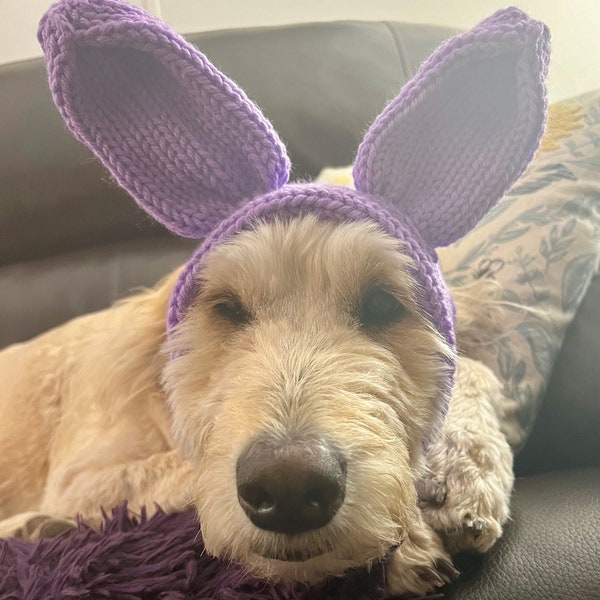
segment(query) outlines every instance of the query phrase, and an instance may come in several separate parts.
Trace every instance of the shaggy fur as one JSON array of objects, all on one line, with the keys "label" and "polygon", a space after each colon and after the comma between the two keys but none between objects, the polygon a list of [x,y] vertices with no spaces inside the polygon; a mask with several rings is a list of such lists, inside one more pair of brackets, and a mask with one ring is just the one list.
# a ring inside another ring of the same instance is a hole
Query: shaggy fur
[{"label": "shaggy fur", "polygon": [[[0,535],[39,535],[79,513],[92,524],[99,520],[101,506],[112,507],[126,500],[134,508],[158,504],[168,511],[196,506],[208,552],[239,562],[247,570],[269,579],[313,582],[377,560],[395,547],[386,569],[389,592],[423,594],[448,581],[454,574],[448,551],[463,549],[486,551],[501,534],[513,481],[511,452],[497,421],[503,407],[500,384],[486,367],[465,357],[458,358],[456,383],[447,419],[424,455],[422,441],[436,425],[432,406],[451,351],[418,309],[409,259],[398,250],[398,241],[380,233],[374,225],[362,223],[336,225],[309,217],[260,225],[219,246],[207,256],[200,295],[170,341],[165,344],[165,314],[177,273],[172,274],[153,290],[133,296],[110,309],[76,319],[29,342],[6,348],[0,356]],[[251,524],[237,500],[235,467],[238,456],[250,441],[265,434],[281,440],[291,435],[332,441],[347,459],[346,499],[336,516],[325,527],[293,536],[264,531]],[[401,321],[368,331],[359,324],[356,311],[366,291],[376,286],[393,294],[408,309]],[[250,317],[247,323],[235,324],[222,317],[214,307],[235,297]],[[292,550],[313,556],[296,562],[275,559]]]}]

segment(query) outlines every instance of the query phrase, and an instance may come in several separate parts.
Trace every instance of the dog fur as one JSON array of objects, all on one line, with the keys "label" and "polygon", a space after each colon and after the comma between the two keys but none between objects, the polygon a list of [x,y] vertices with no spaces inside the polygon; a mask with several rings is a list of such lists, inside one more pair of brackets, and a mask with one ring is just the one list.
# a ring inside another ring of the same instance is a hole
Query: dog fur
[{"label": "dog fur", "polygon": [[[394,548],[386,570],[390,594],[425,594],[455,576],[449,553],[459,550],[487,551],[500,536],[509,514],[509,500],[513,482],[511,451],[499,424],[505,410],[501,385],[488,368],[463,353],[457,359],[456,381],[448,414],[437,436],[430,434],[439,426],[433,405],[451,350],[419,310],[409,262],[396,241],[367,223],[333,224],[308,217],[259,225],[216,248],[206,259],[201,293],[170,341],[165,338],[165,314],[178,271],[154,288],[121,301],[112,308],[74,320],[28,342],[0,351],[0,536],[38,536],[62,530],[77,514],[95,525],[101,521],[101,510],[128,500],[131,508],[160,506],[170,511],[196,506],[208,552],[238,561],[260,577],[311,581],[378,559]],[[236,459],[249,442],[266,432],[279,440],[291,435],[330,440],[344,455],[348,463],[346,500],[332,521],[322,528],[293,536],[263,531],[252,524],[238,504],[235,475]],[[368,331],[357,321],[357,307],[366,291],[375,286],[393,293],[407,310],[400,322]],[[472,329],[484,301],[465,293],[458,296],[458,338],[476,338],[460,327],[463,321]],[[251,317],[244,325],[227,321],[214,308],[227,298],[236,298]],[[312,556],[304,561],[278,560],[291,550]],[[430,439],[424,454],[423,439]]]}]

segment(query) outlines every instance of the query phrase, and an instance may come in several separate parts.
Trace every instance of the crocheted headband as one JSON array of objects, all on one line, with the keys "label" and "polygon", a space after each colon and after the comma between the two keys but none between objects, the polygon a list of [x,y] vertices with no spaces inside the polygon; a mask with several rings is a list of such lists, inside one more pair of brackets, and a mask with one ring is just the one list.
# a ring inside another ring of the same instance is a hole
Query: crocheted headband
[{"label": "crocheted headband", "polygon": [[539,143],[545,119],[545,79],[549,53],[548,28],[514,8],[499,11],[472,30],[446,42],[422,66],[371,126],[358,150],[354,170],[356,190],[310,184],[286,185],[291,167],[284,147],[271,125],[241,89],[221,73],[197,49],[151,15],[120,0],[65,0],[54,5],[42,19],[38,36],[45,53],[50,86],[57,107],[73,134],[90,148],[142,208],[175,234],[204,240],[183,271],[173,293],[168,316],[169,332],[180,322],[197,294],[204,257],[213,247],[260,220],[311,213],[332,221],[374,221],[387,233],[398,239],[415,264],[413,275],[419,286],[419,303],[425,315],[453,348],[455,344],[453,303],[441,275],[434,248],[454,243],[476,224],[526,168]]}]

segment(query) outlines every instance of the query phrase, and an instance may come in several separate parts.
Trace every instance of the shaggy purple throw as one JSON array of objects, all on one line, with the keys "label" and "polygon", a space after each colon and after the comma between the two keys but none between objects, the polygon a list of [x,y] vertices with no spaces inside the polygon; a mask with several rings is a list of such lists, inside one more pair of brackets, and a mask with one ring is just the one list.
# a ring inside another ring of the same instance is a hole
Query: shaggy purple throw
[{"label": "shaggy purple throw", "polygon": [[195,514],[191,512],[168,514],[160,511],[150,518],[134,516],[122,506],[113,510],[102,531],[96,532],[83,525],[76,531],[37,543],[16,539],[0,540],[0,600],[70,599],[108,598],[122,600],[152,599],[169,600],[326,600],[377,600],[385,598],[383,566],[377,563],[368,573],[365,569],[348,572],[344,578],[331,580],[315,586],[284,584],[270,584],[248,575],[236,564],[227,565],[205,553]]}]

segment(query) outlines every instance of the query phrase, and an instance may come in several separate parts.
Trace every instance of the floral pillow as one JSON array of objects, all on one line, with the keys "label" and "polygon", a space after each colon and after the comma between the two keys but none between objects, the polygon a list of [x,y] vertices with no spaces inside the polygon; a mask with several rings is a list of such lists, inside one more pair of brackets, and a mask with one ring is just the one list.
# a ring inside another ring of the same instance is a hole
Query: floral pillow
[{"label": "floral pillow", "polygon": [[[496,280],[501,297],[495,308],[499,329],[492,338],[476,349],[475,356],[493,369],[503,383],[507,399],[514,403],[518,423],[506,424],[509,440],[516,449],[522,446],[532,427],[568,325],[573,318],[594,274],[598,272],[600,257],[600,90],[550,106],[547,129],[537,154],[525,174],[476,228],[454,245],[439,250],[440,262],[448,283],[455,289],[470,285],[485,278]],[[319,177],[319,181],[352,186],[351,167],[339,169],[325,169]]]}]

